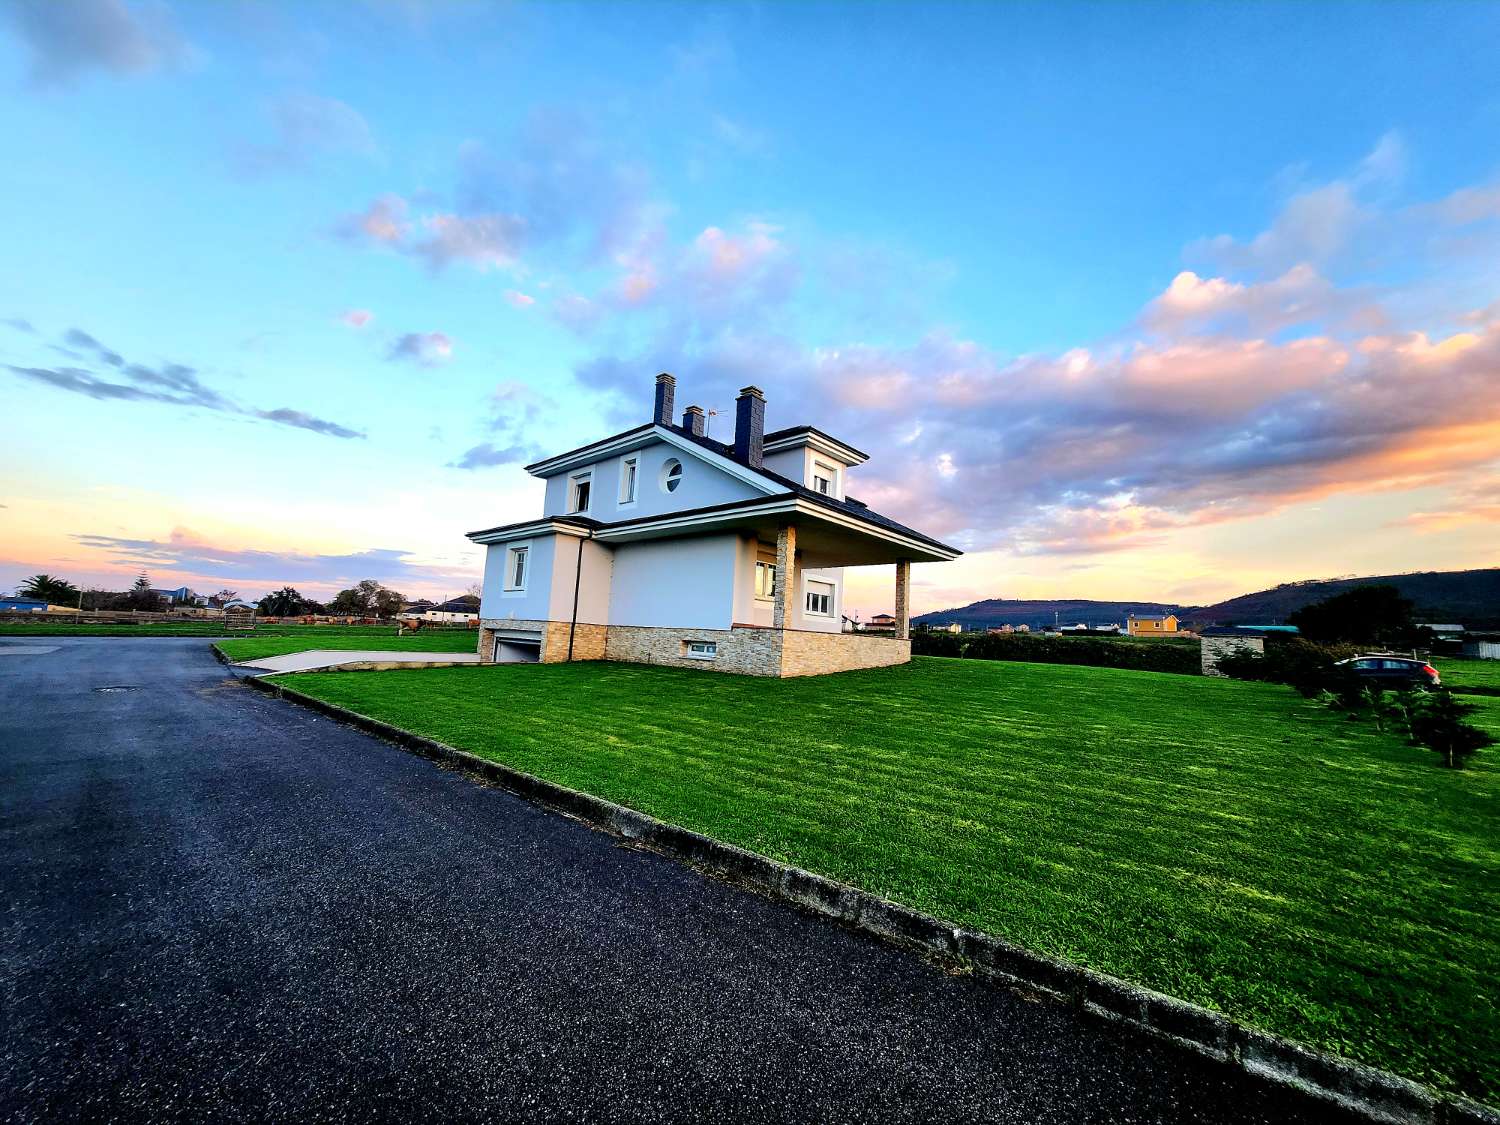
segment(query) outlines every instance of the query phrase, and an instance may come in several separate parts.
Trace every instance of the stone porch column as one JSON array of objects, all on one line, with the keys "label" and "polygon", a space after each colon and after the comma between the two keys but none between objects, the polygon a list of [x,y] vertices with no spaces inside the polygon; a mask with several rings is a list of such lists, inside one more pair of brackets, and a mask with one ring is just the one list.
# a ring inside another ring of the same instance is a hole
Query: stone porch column
[{"label": "stone porch column", "polygon": [[792,525],[783,525],[778,530],[776,572],[776,587],[773,606],[773,626],[778,629],[788,629],[795,618],[792,599],[795,598],[796,583],[795,568],[796,542],[796,528]]},{"label": "stone porch column", "polygon": [[895,634],[897,639],[910,639],[910,623],[909,600],[911,565],[910,560],[898,560],[896,566],[895,611]]}]

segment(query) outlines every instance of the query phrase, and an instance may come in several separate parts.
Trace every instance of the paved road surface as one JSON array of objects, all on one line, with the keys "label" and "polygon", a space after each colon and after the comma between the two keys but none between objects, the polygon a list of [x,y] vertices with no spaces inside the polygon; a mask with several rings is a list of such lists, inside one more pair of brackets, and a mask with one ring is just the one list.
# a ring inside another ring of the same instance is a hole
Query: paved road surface
[{"label": "paved road surface", "polygon": [[1328,1116],[1291,1096],[1257,1094],[1232,1073],[1152,1045],[1119,1043],[1056,1006],[944,975],[912,956],[710,880],[241,685],[194,639],[65,639],[51,651],[0,656],[0,1120],[201,1119],[900,1120],[1067,1122],[1314,1121]]}]

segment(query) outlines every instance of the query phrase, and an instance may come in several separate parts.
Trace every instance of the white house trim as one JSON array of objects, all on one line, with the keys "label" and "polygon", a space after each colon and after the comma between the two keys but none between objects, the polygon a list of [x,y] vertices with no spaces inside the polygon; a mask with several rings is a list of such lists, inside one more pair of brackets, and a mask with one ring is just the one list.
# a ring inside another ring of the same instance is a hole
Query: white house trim
[{"label": "white house trim", "polygon": [[803,430],[764,444],[764,453],[769,454],[807,446],[817,452],[837,459],[849,466],[857,466],[869,460],[868,456],[842,443],[811,430]]},{"label": "white house trim", "polygon": [[560,520],[544,519],[528,523],[471,533],[466,537],[476,544],[499,544],[551,533],[570,535],[582,538],[590,538],[591,532],[589,528]]}]

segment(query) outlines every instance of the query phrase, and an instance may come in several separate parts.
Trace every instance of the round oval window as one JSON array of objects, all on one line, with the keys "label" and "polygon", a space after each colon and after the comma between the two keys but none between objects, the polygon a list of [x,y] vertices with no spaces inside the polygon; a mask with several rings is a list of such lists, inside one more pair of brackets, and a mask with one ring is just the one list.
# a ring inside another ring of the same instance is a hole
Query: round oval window
[{"label": "round oval window", "polygon": [[670,458],[663,464],[660,476],[660,484],[663,491],[669,493],[675,491],[681,482],[683,471],[683,467],[680,461],[674,458]]}]

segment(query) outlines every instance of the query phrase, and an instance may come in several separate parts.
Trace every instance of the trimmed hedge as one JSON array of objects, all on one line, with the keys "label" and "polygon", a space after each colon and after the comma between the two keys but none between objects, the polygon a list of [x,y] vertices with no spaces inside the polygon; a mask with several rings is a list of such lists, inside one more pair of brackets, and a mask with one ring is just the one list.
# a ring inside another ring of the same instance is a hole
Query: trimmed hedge
[{"label": "trimmed hedge", "polygon": [[1051,637],[1029,634],[987,634],[967,636],[957,634],[912,632],[912,650],[914,655],[952,656],[979,659],[1103,667],[1196,675],[1200,673],[1200,656],[1198,647],[1093,637]]}]

